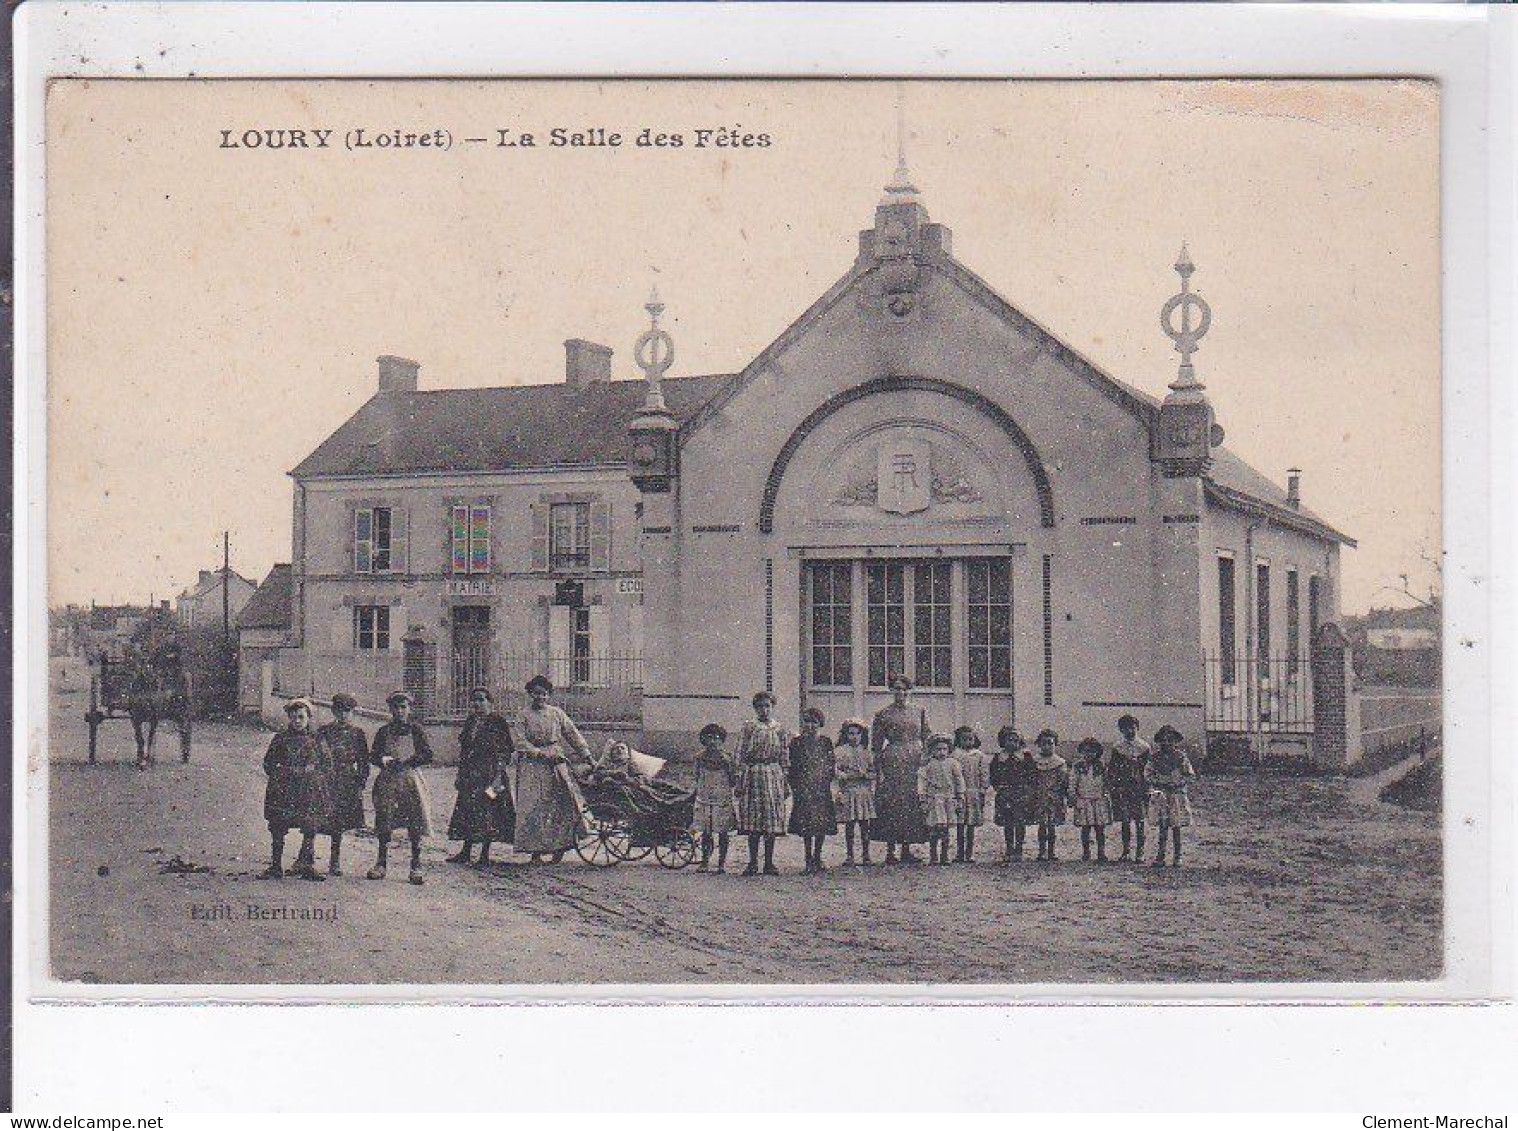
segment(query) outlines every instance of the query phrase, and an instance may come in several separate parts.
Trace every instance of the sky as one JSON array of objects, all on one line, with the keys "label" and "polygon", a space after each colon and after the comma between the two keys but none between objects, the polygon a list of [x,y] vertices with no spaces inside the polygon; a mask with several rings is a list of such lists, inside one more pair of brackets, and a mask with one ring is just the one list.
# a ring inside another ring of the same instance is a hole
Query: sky
[{"label": "sky", "polygon": [[[1280,483],[1288,466],[1303,468],[1303,502],[1360,542],[1343,555],[1343,609],[1400,603],[1401,573],[1420,594],[1436,581],[1440,523],[1440,280],[1437,87],[1416,81],[1220,82],[275,82],[57,81],[48,99],[48,419],[50,604],[170,598],[220,560],[222,529],[230,530],[233,568],[256,581],[290,555],[291,483],[286,473],[375,392],[378,354],[418,359],[423,389],[562,381],[564,339],[578,336],[612,345],[616,377],[635,377],[630,345],[647,323],[642,304],[657,283],[678,352],[673,375],[739,371],[847,269],[895,163],[899,92],[909,165],[932,218],[952,228],[955,256],[1021,309],[1116,377],[1162,397],[1178,362],[1157,313],[1179,284],[1171,266],[1184,239],[1214,321],[1194,361],[1234,451]],[[326,149],[230,148],[247,130],[332,130]],[[347,148],[354,132],[448,133],[452,147]],[[550,146],[552,129],[622,133],[622,146]],[[642,129],[684,137],[681,147],[637,147]],[[499,146],[500,131],[533,133],[538,146]],[[717,146],[721,130],[752,145]]]}]

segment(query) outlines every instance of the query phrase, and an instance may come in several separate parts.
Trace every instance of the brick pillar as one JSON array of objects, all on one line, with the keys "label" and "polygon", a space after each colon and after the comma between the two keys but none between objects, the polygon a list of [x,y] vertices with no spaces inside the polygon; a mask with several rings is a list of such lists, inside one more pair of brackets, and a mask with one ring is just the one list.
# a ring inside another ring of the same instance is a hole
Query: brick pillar
[{"label": "brick pillar", "polygon": [[1312,645],[1311,661],[1312,671],[1314,734],[1313,741],[1314,761],[1322,767],[1344,769],[1361,757],[1360,711],[1357,693],[1354,688],[1351,652],[1345,637],[1336,624],[1328,623],[1322,626]]},{"label": "brick pillar", "polygon": [[436,705],[437,689],[436,645],[425,640],[420,633],[409,633],[403,640],[403,677],[404,689],[412,697],[414,716],[418,719],[426,719],[434,717]]}]

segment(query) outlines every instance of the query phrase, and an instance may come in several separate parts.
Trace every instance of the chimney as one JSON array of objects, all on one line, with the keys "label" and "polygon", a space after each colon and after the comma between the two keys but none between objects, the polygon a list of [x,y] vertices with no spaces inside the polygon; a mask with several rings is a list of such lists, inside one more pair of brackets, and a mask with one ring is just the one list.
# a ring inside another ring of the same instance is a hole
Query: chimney
[{"label": "chimney", "polygon": [[609,382],[611,378],[611,363],[613,352],[612,348],[593,342],[577,338],[565,340],[566,362],[566,384],[573,389],[582,389],[595,382]]},{"label": "chimney", "polygon": [[378,366],[379,391],[383,393],[388,392],[417,392],[418,386],[419,362],[392,355],[384,355],[377,358]]},{"label": "chimney", "polygon": [[1288,505],[1294,508],[1300,507],[1301,501],[1300,491],[1301,473],[1300,468],[1289,468],[1287,474],[1288,481],[1287,498]]}]

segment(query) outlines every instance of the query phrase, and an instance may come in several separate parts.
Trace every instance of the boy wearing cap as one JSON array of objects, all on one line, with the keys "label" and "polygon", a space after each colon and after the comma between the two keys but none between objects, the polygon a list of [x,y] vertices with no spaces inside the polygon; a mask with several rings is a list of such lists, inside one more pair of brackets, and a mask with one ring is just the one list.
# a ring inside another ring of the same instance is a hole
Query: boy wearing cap
[{"label": "boy wearing cap", "polygon": [[315,871],[313,861],[315,832],[326,823],[326,752],[310,729],[312,708],[308,700],[298,697],[286,704],[287,727],[273,736],[263,762],[268,779],[263,811],[271,835],[271,863],[260,878],[278,879],[286,875],[282,863],[285,839],[290,829],[299,829],[303,836],[295,865],[289,873],[313,882],[325,879]]},{"label": "boy wearing cap", "polygon": [[329,766],[328,791],[330,803],[325,831],[330,836],[329,876],[341,876],[341,853],[343,836],[346,832],[363,828],[365,824],[363,794],[370,772],[370,753],[368,740],[364,731],[348,721],[357,706],[357,700],[346,692],[333,695],[331,706],[333,721],[318,729],[317,738],[325,749]]},{"label": "boy wearing cap", "polygon": [[423,730],[411,720],[411,698],[406,693],[397,691],[387,698],[391,718],[376,734],[369,761],[379,769],[373,789],[378,855],[377,862],[367,875],[370,880],[383,880],[386,874],[389,843],[393,830],[405,827],[410,839],[411,855],[409,881],[418,886],[424,882],[421,867],[421,843],[432,831],[430,797],[417,767],[433,762],[433,752]]}]

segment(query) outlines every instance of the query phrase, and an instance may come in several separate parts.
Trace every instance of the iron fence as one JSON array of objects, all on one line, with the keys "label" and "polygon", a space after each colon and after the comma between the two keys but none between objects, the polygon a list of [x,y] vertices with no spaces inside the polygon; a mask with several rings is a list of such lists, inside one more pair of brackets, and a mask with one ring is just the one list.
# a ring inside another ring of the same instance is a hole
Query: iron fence
[{"label": "iron fence", "polygon": [[1307,656],[1232,656],[1212,654],[1204,658],[1206,677],[1206,728],[1209,734],[1311,737],[1313,730],[1312,671]]},{"label": "iron fence", "polygon": [[546,675],[555,686],[554,700],[578,722],[603,723],[639,723],[642,716],[643,658],[639,656],[596,656],[529,655],[500,657],[492,667],[496,678],[488,684],[495,690],[502,710],[514,712],[527,705],[525,685],[534,675]]}]

